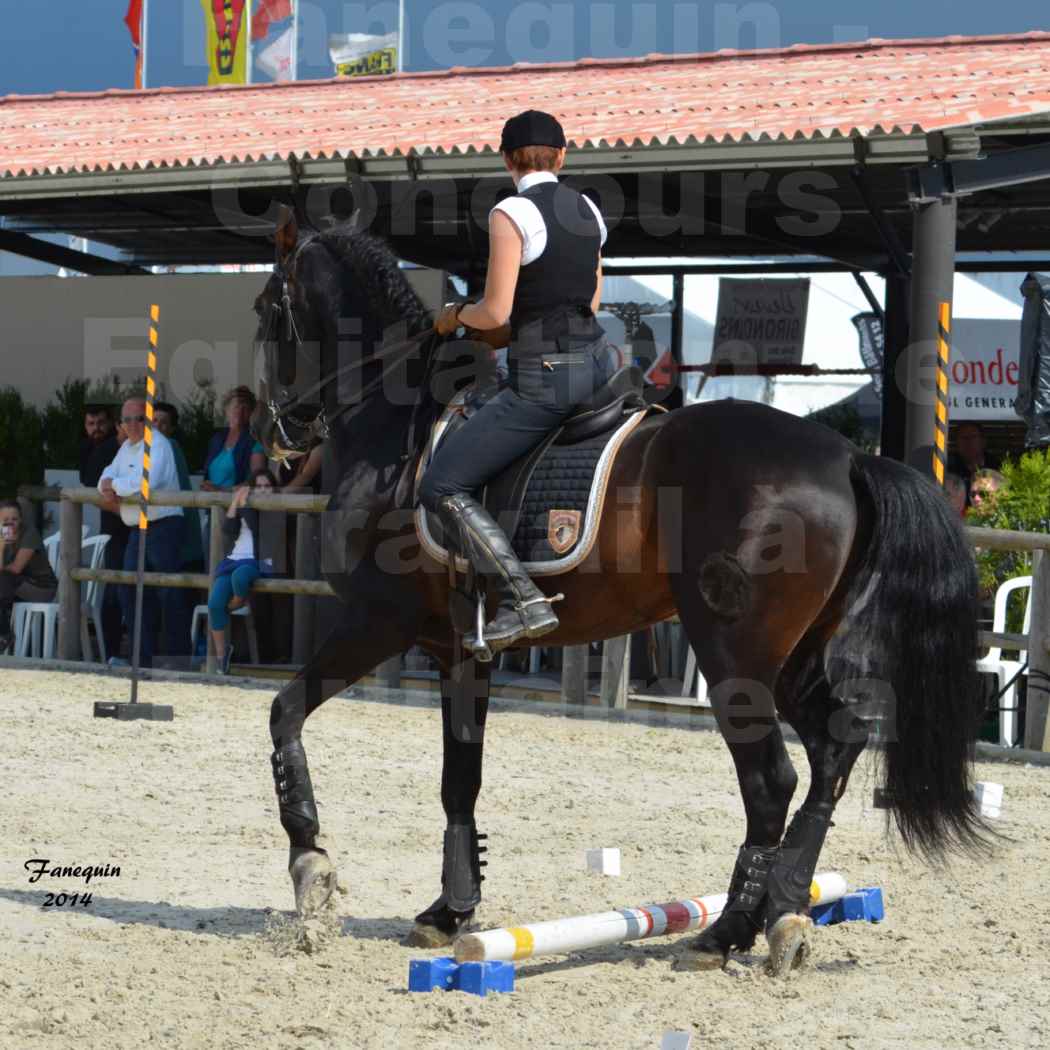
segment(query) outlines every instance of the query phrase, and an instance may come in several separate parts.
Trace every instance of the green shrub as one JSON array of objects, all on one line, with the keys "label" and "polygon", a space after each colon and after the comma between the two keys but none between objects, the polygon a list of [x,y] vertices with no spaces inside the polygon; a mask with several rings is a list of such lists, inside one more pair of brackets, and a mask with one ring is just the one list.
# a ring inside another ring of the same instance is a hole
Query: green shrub
[{"label": "green shrub", "polygon": [[[1023,453],[1016,461],[1007,459],[1000,470],[1007,481],[996,495],[973,508],[967,518],[967,524],[984,527],[1043,533],[1050,531],[1050,457],[1044,449]],[[1028,552],[978,550],[977,561],[982,592],[990,595],[1004,580],[1032,573],[1032,555]],[[1008,631],[1021,631],[1020,612],[1016,614],[1017,623],[1008,624]]]},{"label": "green shrub", "polygon": [[203,465],[211,437],[219,423],[216,410],[217,396],[213,383],[209,380],[197,381],[196,389],[179,406],[179,429],[181,433],[181,444],[191,473],[199,473]]},{"label": "green shrub", "polygon": [[41,484],[44,478],[45,456],[41,415],[34,406],[25,404],[20,393],[12,386],[0,388],[0,497],[13,497],[21,484]]}]

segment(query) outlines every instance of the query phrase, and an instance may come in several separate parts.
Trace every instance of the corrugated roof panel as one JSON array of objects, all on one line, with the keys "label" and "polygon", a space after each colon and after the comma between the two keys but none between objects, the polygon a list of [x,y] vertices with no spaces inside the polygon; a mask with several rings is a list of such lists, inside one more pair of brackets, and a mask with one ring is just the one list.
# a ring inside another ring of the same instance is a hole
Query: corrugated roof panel
[{"label": "corrugated roof panel", "polygon": [[505,118],[528,105],[557,113],[573,143],[627,143],[784,141],[897,127],[930,130],[1050,112],[1050,32],[1015,36],[869,42],[715,54],[663,56],[406,74],[394,76],[224,88],[163,89],[0,99],[0,175],[230,163],[236,158],[284,159],[296,156],[372,156],[431,151],[438,153],[496,150]]}]

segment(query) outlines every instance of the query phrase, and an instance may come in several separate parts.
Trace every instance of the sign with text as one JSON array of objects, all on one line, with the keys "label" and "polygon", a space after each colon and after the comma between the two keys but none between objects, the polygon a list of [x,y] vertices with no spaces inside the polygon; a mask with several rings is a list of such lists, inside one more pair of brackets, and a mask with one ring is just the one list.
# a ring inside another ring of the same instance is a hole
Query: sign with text
[{"label": "sign with text", "polygon": [[395,32],[383,35],[359,34],[333,34],[329,41],[330,55],[338,75],[350,77],[388,74],[397,72],[398,66],[397,44],[399,35]]},{"label": "sign with text", "polygon": [[949,387],[949,415],[952,420],[977,420],[1019,422],[1014,407],[1018,389],[1020,320],[957,319],[953,322]]},{"label": "sign with text", "polygon": [[810,282],[808,278],[778,279],[720,278],[718,306],[711,361],[716,364],[730,363],[742,366],[775,364],[798,365],[802,359]]}]

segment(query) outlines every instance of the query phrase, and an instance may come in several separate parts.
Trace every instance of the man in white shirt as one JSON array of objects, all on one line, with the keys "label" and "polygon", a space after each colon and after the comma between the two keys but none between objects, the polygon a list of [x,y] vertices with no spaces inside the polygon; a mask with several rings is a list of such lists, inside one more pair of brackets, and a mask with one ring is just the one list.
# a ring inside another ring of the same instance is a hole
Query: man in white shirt
[{"label": "man in white shirt", "polygon": [[[97,488],[108,499],[105,509],[120,513],[122,520],[132,528],[124,559],[124,570],[136,571],[141,531],[138,527],[139,509],[137,505],[119,503],[121,498],[138,498],[141,489],[146,413],[145,400],[133,398],[123,403],[121,420],[128,436],[114,459],[102,472]],[[152,666],[155,634],[158,626],[160,605],[164,610],[167,654],[171,656],[184,655],[189,652],[190,608],[186,599],[189,592],[178,588],[155,588],[146,586],[144,590],[141,651],[141,666]],[[145,557],[146,571],[178,573],[184,525],[182,508],[151,506],[149,510]],[[154,427],[151,436],[149,482],[151,493],[167,490],[179,491],[180,487],[175,457],[170,442]],[[134,589],[127,585],[120,588],[121,605],[129,638],[133,637],[134,611]]]}]

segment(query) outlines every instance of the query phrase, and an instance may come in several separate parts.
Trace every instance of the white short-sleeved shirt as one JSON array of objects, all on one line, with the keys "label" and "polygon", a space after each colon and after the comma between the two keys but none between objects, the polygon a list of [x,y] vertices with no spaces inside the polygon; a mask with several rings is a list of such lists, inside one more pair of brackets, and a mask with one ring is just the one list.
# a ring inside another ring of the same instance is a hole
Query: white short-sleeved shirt
[{"label": "white short-sleeved shirt", "polygon": [[[559,181],[553,172],[532,172],[520,177],[517,188],[518,196],[506,198],[493,208],[492,212],[501,211],[509,217],[521,234],[523,240],[521,265],[528,265],[540,257],[545,249],[547,241],[547,229],[541,213],[533,201],[520,195],[531,187],[544,182]],[[607,230],[597,205],[587,195],[582,195],[593,211],[599,226],[602,247],[607,239]]]}]

